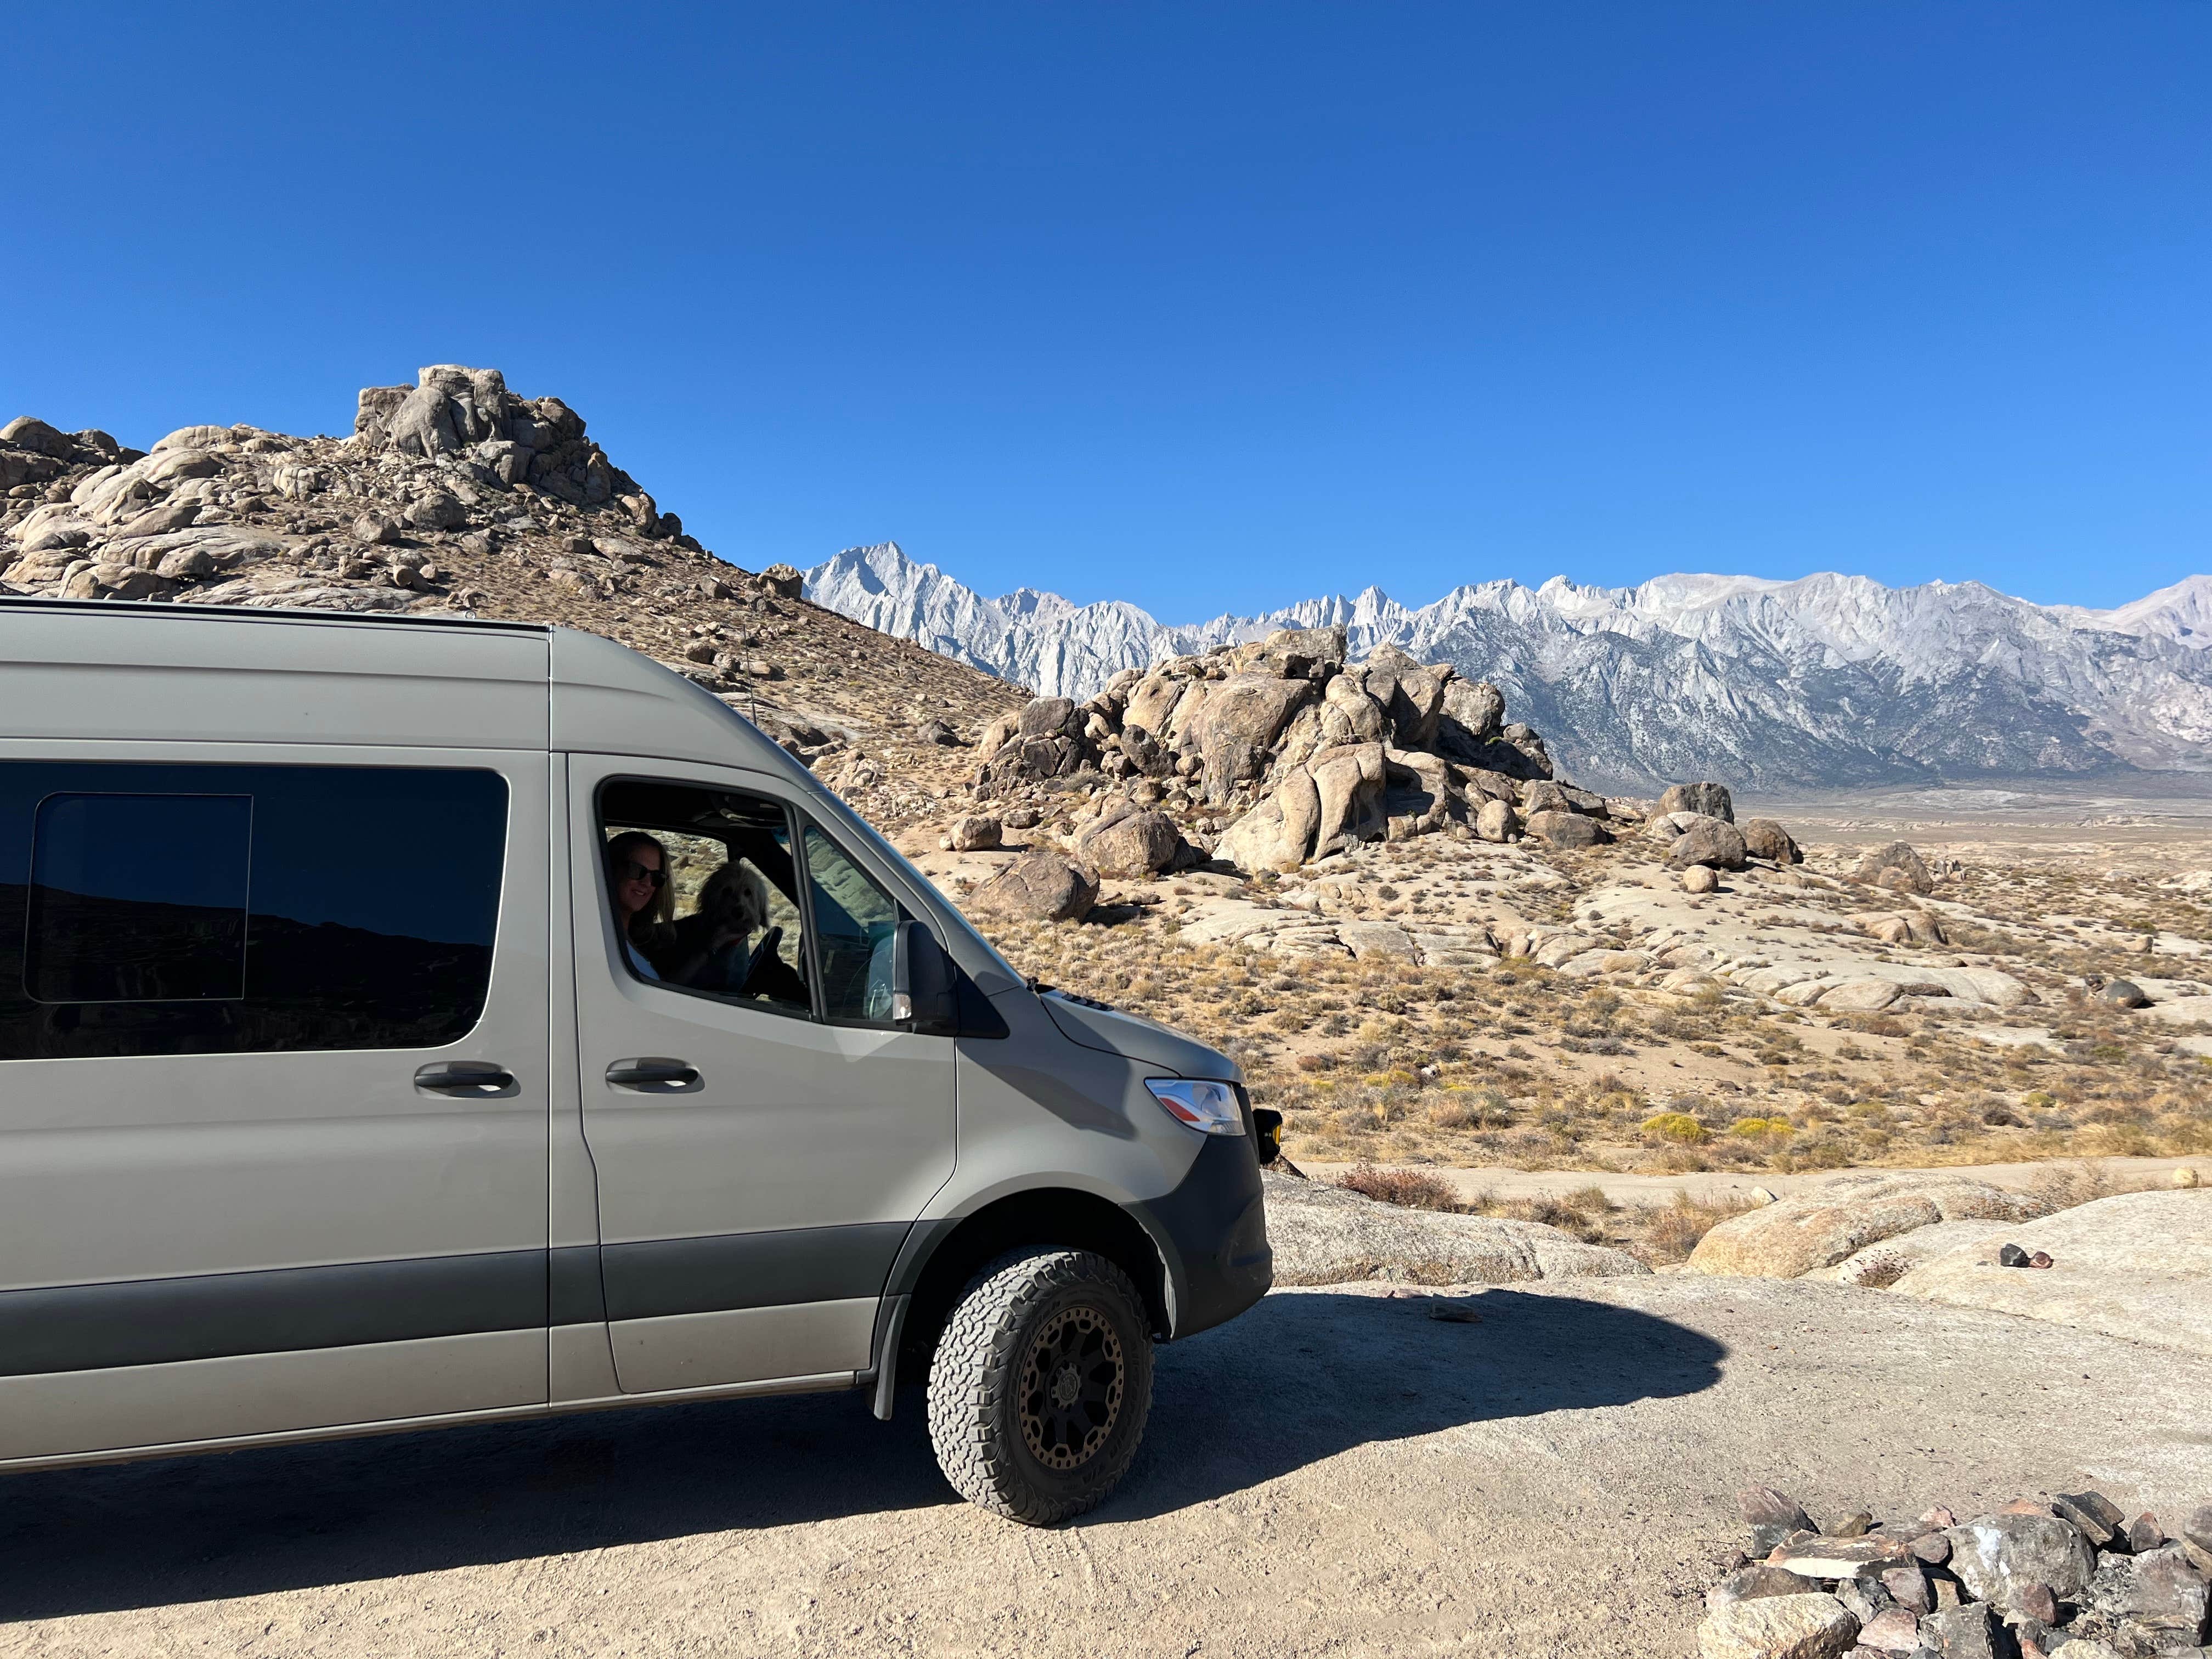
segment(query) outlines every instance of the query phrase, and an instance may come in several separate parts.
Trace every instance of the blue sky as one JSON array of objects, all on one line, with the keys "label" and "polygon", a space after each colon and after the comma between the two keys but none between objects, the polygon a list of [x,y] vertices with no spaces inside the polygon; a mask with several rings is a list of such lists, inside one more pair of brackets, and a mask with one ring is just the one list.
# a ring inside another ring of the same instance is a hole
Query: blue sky
[{"label": "blue sky", "polygon": [[448,360],[501,368],[517,391],[562,395],[623,465],[717,551],[750,567],[889,538],[989,592],[1027,582],[1188,619],[1376,582],[1408,601],[1495,576],[1621,584],[1674,569],[1982,580],[2041,600],[2111,605],[2212,562],[2212,7],[2193,0],[1666,3],[1013,4],[641,8],[19,7],[9,21],[9,160],[0,172],[0,408],[137,442],[203,419],[345,432],[356,389]]}]

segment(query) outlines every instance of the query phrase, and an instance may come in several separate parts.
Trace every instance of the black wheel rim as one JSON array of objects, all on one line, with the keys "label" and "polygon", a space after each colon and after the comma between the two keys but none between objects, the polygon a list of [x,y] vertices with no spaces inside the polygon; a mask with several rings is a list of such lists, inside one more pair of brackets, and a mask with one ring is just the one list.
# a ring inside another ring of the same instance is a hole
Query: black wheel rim
[{"label": "black wheel rim", "polygon": [[1021,1429],[1030,1452],[1046,1468],[1064,1472],[1079,1468],[1104,1445],[1118,1418],[1125,1386],[1126,1367],[1121,1341],[1108,1319],[1097,1309],[1077,1305],[1060,1310],[1047,1320],[1030,1343],[1022,1367],[1018,1394]]}]

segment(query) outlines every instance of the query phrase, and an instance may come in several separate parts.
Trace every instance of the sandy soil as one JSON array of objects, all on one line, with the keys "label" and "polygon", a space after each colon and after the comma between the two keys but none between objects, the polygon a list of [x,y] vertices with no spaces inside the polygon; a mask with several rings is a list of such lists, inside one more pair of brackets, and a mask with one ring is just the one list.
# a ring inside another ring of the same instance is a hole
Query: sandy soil
[{"label": "sandy soil", "polygon": [[1363,1288],[1278,1292],[1236,1323],[1164,1351],[1149,1447],[1122,1494],[1084,1522],[1053,1533],[1022,1529],[954,1501],[933,1467],[914,1396],[889,1426],[872,1423],[857,1395],[672,1409],[7,1480],[0,1492],[0,1652],[40,1656],[434,1656],[1269,1655],[1686,1655],[1714,1561],[1741,1542],[1728,1494],[1747,1480],[1771,1480],[1822,1513],[1992,1504],[2023,1491],[2099,1485],[2125,1506],[2169,1511],[2212,1491],[2212,1363],[2072,1330],[1838,1286],[1658,1278],[1470,1295],[1480,1324],[1431,1321],[1424,1301]]},{"label": "sandy soil", "polygon": [[1802,845],[1860,851],[1900,837],[1911,842],[1927,855],[1976,861],[2027,864],[2063,863],[2153,874],[2212,866],[2212,775],[2143,774],[2081,781],[2039,779],[1745,797],[1737,801],[1738,817],[1766,816],[1789,823]]}]

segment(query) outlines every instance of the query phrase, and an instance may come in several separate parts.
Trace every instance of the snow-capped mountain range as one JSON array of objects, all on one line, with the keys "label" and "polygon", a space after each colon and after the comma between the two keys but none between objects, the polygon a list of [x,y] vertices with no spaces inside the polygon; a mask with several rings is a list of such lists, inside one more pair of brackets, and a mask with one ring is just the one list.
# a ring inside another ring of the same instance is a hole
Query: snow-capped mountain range
[{"label": "snow-capped mountain range", "polygon": [[848,550],[806,573],[806,594],[825,607],[1041,692],[1088,697],[1117,671],[1290,626],[1345,625],[1355,657],[1386,642],[1500,686],[1513,717],[1540,730],[1566,775],[1603,787],[1644,787],[1686,777],[1711,777],[1753,789],[1965,776],[2212,769],[2212,579],[2199,574],[2112,611],[2036,605],[1972,582],[1891,588],[1866,578],[1821,574],[1791,581],[1701,574],[1665,575],[1632,588],[1585,587],[1558,577],[1533,590],[1508,580],[1462,586],[1424,607],[1403,606],[1374,586],[1253,617],[1224,616],[1198,625],[1166,625],[1128,603],[1076,604],[1026,586],[994,600],[886,544]]}]

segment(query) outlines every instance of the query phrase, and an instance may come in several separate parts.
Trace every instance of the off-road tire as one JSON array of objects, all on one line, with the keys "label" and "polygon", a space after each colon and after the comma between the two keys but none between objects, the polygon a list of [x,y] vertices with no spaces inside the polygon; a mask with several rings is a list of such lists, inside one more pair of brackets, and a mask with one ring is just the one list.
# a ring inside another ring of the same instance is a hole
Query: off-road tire
[{"label": "off-road tire", "polygon": [[[1085,1512],[1103,1500],[1127,1471],[1139,1448],[1151,1401],[1153,1359],[1145,1302],[1127,1274],[1105,1257],[1088,1251],[1030,1248],[1012,1252],[988,1263],[966,1286],[939,1338],[927,1383],[927,1415],[933,1448],[946,1478],[964,1498],[993,1512],[1030,1525],[1052,1525]],[[1039,1360],[1054,1362],[1045,1372],[1035,1369]]]}]

